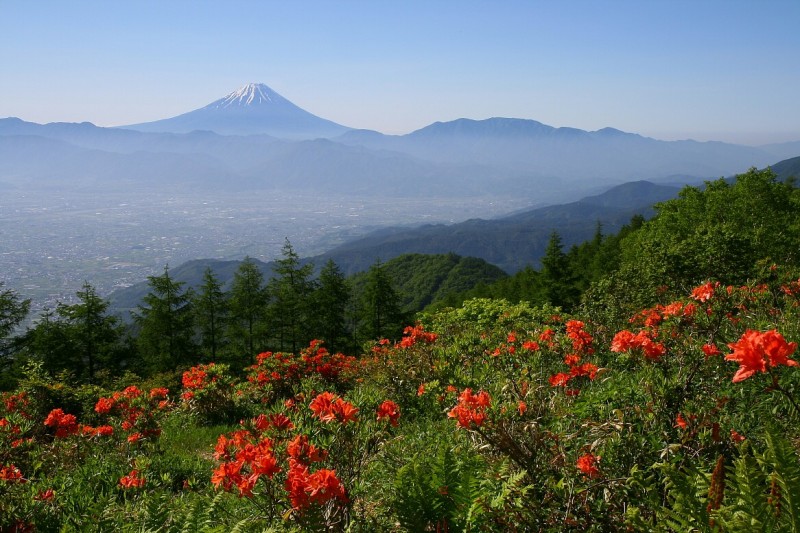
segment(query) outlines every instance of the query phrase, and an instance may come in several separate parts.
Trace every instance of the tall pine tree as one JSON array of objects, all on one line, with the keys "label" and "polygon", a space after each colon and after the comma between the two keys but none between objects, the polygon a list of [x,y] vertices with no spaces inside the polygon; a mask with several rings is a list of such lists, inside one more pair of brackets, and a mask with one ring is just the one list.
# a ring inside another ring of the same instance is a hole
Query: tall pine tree
[{"label": "tall pine tree", "polygon": [[574,278],[568,258],[564,252],[561,237],[557,232],[553,231],[544,255],[541,260],[542,267],[541,272],[541,279],[547,301],[553,305],[568,309],[577,304],[579,293],[574,283]]},{"label": "tall pine tree", "polygon": [[401,335],[404,324],[404,318],[400,306],[400,299],[391,281],[382,264],[378,261],[371,266],[367,274],[367,280],[360,301],[361,325],[361,332],[360,336],[362,340],[385,338],[395,339]]},{"label": "tall pine tree", "polygon": [[310,341],[309,331],[311,322],[310,318],[312,311],[312,295],[314,291],[315,285],[311,277],[313,270],[313,264],[302,265],[300,259],[287,238],[282,250],[282,257],[276,261],[274,268],[274,276],[268,284],[268,293],[270,297],[270,321],[276,345],[280,350],[290,349],[294,353],[303,345]]},{"label": "tall pine tree", "polygon": [[4,282],[0,281],[0,370],[10,363],[14,344],[16,338],[14,334],[16,329],[28,314],[30,307],[30,300],[24,300],[20,298],[19,294],[10,289],[2,290]]},{"label": "tall pine tree", "polygon": [[209,266],[204,272],[203,283],[192,298],[195,322],[200,334],[200,349],[203,356],[213,361],[217,360],[220,352],[227,340],[225,334],[229,308],[226,296],[218,279]]},{"label": "tall pine tree", "polygon": [[170,370],[194,361],[193,325],[190,300],[191,291],[183,291],[184,283],[176,281],[170,277],[167,265],[162,276],[148,276],[150,291],[143,299],[144,305],[139,305],[133,319],[139,328],[138,343],[142,356],[152,369],[158,371]]},{"label": "tall pine tree", "polygon": [[317,288],[314,294],[312,319],[314,325],[313,330],[314,336],[323,340],[331,351],[343,351],[349,344],[350,336],[347,329],[347,311],[350,300],[350,288],[343,274],[336,263],[331,258],[320,271]]},{"label": "tall pine tree", "polygon": [[228,337],[230,341],[229,349],[232,353],[234,358],[242,363],[252,360],[258,352],[265,347],[264,341],[266,328],[266,316],[268,299],[264,284],[264,277],[258,266],[252,258],[246,257],[235,273],[230,292],[229,305]]},{"label": "tall pine tree", "polygon": [[86,281],[76,295],[80,302],[71,305],[59,304],[56,311],[64,323],[74,351],[74,358],[78,372],[90,381],[94,380],[96,372],[101,369],[109,369],[124,365],[127,355],[124,340],[125,334],[124,329],[116,317],[107,315],[108,302],[100,297],[93,286]]}]

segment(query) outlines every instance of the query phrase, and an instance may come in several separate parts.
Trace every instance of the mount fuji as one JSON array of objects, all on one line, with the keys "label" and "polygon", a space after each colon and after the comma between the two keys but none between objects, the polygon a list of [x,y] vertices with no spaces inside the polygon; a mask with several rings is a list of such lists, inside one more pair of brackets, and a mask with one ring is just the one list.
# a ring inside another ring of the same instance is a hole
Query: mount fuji
[{"label": "mount fuji", "polygon": [[186,133],[199,130],[211,131],[221,135],[251,135],[264,134],[285,139],[298,140],[335,137],[349,131],[350,128],[322,118],[305,111],[264,84],[250,83],[211,103],[202,108],[173,117],[151,122],[122,126],[121,128],[147,132]]}]

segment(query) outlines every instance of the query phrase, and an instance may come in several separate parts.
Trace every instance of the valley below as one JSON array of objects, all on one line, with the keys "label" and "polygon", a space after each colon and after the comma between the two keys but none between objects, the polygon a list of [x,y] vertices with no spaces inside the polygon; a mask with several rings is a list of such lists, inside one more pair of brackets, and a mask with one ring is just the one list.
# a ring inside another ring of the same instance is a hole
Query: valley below
[{"label": "valley below", "polygon": [[59,192],[5,190],[0,197],[0,282],[32,301],[32,317],[60,302],[71,303],[84,281],[89,281],[103,295],[161,273],[166,264],[175,267],[186,261],[200,258],[241,259],[247,256],[269,262],[277,257],[287,237],[302,257],[319,254],[380,227],[459,222],[471,218],[493,218],[531,205],[531,199],[521,197],[387,198],[270,191],[215,193],[188,191],[132,192]]}]

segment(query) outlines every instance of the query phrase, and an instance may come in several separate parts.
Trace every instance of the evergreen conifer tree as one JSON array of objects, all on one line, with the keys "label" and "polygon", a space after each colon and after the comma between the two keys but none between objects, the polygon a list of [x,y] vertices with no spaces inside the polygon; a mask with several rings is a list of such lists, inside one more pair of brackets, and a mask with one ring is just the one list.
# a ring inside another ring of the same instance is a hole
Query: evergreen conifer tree
[{"label": "evergreen conifer tree", "polygon": [[200,345],[202,354],[213,361],[217,360],[220,350],[226,342],[225,332],[229,309],[225,294],[218,279],[210,267],[206,267],[203,278],[203,283],[193,299],[193,306],[195,317],[195,322],[200,334]]},{"label": "evergreen conifer tree", "polygon": [[342,272],[333,260],[329,260],[321,270],[318,280],[318,285],[313,297],[313,312],[311,316],[314,320],[314,330],[315,336],[324,340],[330,351],[341,351],[347,346],[349,338],[347,327],[347,311],[350,299],[350,288]]},{"label": "evergreen conifer tree", "polygon": [[124,330],[116,317],[107,315],[108,302],[98,296],[94,287],[85,281],[81,289],[76,294],[80,302],[72,305],[58,304],[57,313],[64,325],[73,350],[73,358],[76,364],[75,370],[81,375],[85,375],[89,381],[93,380],[97,371],[119,365],[125,361]]},{"label": "evergreen conifer tree", "polygon": [[370,267],[360,304],[361,316],[361,339],[396,338],[400,336],[403,326],[403,314],[400,307],[400,301],[391,281],[379,260]]},{"label": "evergreen conifer tree", "polygon": [[184,283],[176,281],[169,276],[169,267],[165,265],[164,274],[160,276],[148,276],[150,291],[143,299],[144,305],[140,305],[134,313],[134,319],[139,328],[138,343],[142,355],[151,368],[158,371],[170,370],[193,361],[195,348],[193,341],[193,325],[191,309],[191,291],[183,291]]},{"label": "evergreen conifer tree", "polygon": [[574,278],[568,258],[564,252],[561,237],[557,232],[553,230],[544,255],[541,260],[542,267],[541,271],[544,294],[548,302],[553,305],[569,309],[578,302],[578,292],[574,285]]},{"label": "evergreen conifer tree", "polygon": [[246,257],[235,273],[230,292],[229,305],[228,337],[230,341],[230,349],[233,353],[234,357],[241,361],[250,361],[265,347],[264,340],[267,323],[266,323],[268,299],[264,284],[264,276],[252,258]]},{"label": "evergreen conifer tree", "polygon": [[275,276],[269,281],[267,290],[270,297],[270,313],[272,329],[277,346],[282,350],[290,349],[294,353],[304,344],[311,340],[309,336],[312,296],[315,286],[311,277],[313,270],[313,264],[302,265],[300,259],[287,238],[282,250],[282,258],[277,260],[274,269]]},{"label": "evergreen conifer tree", "polygon": [[30,300],[25,300],[21,299],[18,293],[10,289],[2,290],[4,282],[0,281],[0,368],[9,363],[15,339],[14,333],[19,324],[24,320],[28,313],[30,308]]}]

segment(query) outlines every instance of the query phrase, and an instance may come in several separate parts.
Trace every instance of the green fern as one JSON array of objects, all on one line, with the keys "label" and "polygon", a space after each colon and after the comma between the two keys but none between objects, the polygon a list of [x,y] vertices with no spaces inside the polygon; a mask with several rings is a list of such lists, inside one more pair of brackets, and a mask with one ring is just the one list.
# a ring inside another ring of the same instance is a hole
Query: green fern
[{"label": "green fern", "polygon": [[494,496],[489,503],[491,510],[502,510],[510,506],[516,506],[520,499],[524,499],[531,488],[529,485],[523,485],[523,481],[527,476],[527,472],[523,470],[513,471],[511,463],[507,461],[499,466],[497,472],[497,476],[500,481],[499,485],[492,485],[491,492]]},{"label": "green fern", "polygon": [[710,475],[706,475],[691,467],[686,467],[680,470],[671,466],[663,466],[661,470],[665,477],[668,505],[660,509],[660,522],[669,531],[694,532],[713,532],[707,507],[707,498],[709,486]]},{"label": "green fern", "polygon": [[778,437],[776,433],[771,431],[766,433],[767,448],[764,455],[758,459],[763,468],[772,468],[776,480],[780,489],[780,503],[774,502],[780,506],[780,514],[788,515],[787,523],[788,531],[795,533],[800,532],[800,457],[789,441],[783,438]]},{"label": "green fern", "polygon": [[681,471],[669,466],[660,468],[665,477],[667,504],[656,510],[657,528],[668,531],[680,531],[749,533],[755,531],[769,533],[800,533],[800,456],[790,442],[773,431],[768,431],[765,436],[766,448],[762,454],[754,452],[746,444],[741,450],[741,454],[726,471],[724,498],[719,509],[710,510],[708,491],[711,475],[698,472],[694,467],[684,467]]},{"label": "green fern", "polygon": [[502,462],[488,472],[484,464],[470,457],[463,457],[447,446],[442,446],[435,456],[417,456],[398,471],[395,480],[395,497],[393,502],[399,522],[408,531],[425,531],[440,527],[452,532],[459,531],[469,532],[490,530],[493,523],[497,524],[497,518],[506,519],[508,511],[524,509],[530,505],[528,494],[532,488],[524,483],[527,473],[514,468],[510,462]]},{"label": "green fern", "polygon": [[765,496],[766,478],[754,457],[748,453],[738,458],[734,463],[734,470],[726,500],[727,504],[716,513],[717,518],[722,525],[724,530],[742,532],[758,531],[762,532],[775,531],[774,522],[770,514]]},{"label": "green fern", "polygon": [[450,447],[442,446],[433,458],[418,456],[398,470],[395,480],[395,489],[396,497],[394,504],[398,519],[403,527],[410,531],[421,531],[444,524],[451,531],[474,531],[483,513],[484,487],[479,475],[481,468],[474,460],[460,459]]}]

